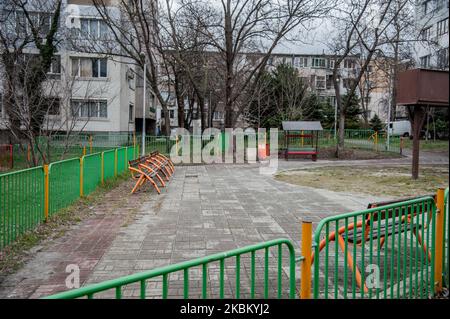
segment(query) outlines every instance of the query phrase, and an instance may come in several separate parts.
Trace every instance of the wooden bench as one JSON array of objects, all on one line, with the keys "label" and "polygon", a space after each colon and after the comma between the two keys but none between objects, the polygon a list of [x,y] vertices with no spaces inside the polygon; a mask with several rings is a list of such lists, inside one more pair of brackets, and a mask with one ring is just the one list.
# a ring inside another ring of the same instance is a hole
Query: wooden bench
[{"label": "wooden bench", "polygon": [[[166,187],[166,183],[162,177],[163,175],[165,179],[168,182],[174,171],[174,166],[170,159],[169,159],[158,152],[154,152],[149,155],[140,157],[137,159],[129,161],[129,170],[133,178],[137,180],[131,192],[132,194],[136,191],[147,182],[151,184],[160,195],[161,192],[160,187]],[[158,187],[157,180],[160,184]]]}]

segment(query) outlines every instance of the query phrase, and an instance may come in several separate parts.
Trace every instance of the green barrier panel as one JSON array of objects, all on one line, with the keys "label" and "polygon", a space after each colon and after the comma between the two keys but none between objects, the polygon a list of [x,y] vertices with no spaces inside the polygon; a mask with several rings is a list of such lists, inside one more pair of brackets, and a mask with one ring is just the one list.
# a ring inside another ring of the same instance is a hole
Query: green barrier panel
[{"label": "green barrier panel", "polygon": [[[284,239],[276,239],[270,241],[211,255],[172,265],[115,279],[50,296],[46,299],[65,299],[85,297],[93,299],[95,294],[111,291],[116,299],[121,299],[128,284],[133,289],[140,289],[140,299],[146,299],[147,286],[152,278],[162,277],[162,298],[167,299],[170,285],[169,275],[173,274],[177,278],[183,278],[183,298],[189,298],[190,274],[198,281],[198,269],[201,273],[201,297],[205,299],[214,287],[219,298],[225,298],[225,289],[229,290],[226,279],[231,270],[235,275],[234,282],[234,298],[241,299],[242,284],[240,278],[242,269],[246,269],[243,262],[248,261],[251,272],[249,277],[250,285],[244,289],[252,299],[259,293],[265,298],[269,298],[269,289],[271,284],[275,287],[276,297],[283,298],[283,290],[282,280],[283,272],[283,246],[287,249],[288,257],[288,263],[287,267],[289,274],[287,292],[288,298],[295,298],[295,265],[296,261],[294,249],[291,241]],[[218,271],[219,285],[212,285],[209,281],[208,268],[212,269],[215,265]],[[269,257],[277,258],[276,267],[276,278],[270,280]],[[259,262],[264,262],[264,276],[256,275],[260,269]],[[258,251],[263,253],[263,261],[259,259]],[[180,279],[177,279],[177,289],[179,289]],[[274,252],[269,254],[270,248],[274,248]],[[257,288],[263,288],[262,294]],[[201,267],[199,269],[193,267]]]},{"label": "green barrier panel", "polygon": [[0,249],[12,243],[18,237],[27,231],[34,229],[44,218],[43,205],[44,207],[44,178],[43,167],[37,167],[0,175]]},{"label": "green barrier panel", "polygon": [[125,148],[121,148],[117,149],[117,172],[118,174],[122,174],[127,168],[127,166],[125,162],[127,153],[126,155],[127,149]]},{"label": "green barrier panel", "polygon": [[49,216],[51,216],[59,210],[68,206],[78,199],[80,195],[80,159],[76,158],[52,163],[49,166]]},{"label": "green barrier panel", "polygon": [[126,150],[127,154],[127,162],[131,160],[135,159],[135,147],[131,146],[129,148],[128,146]]},{"label": "green barrier panel", "polygon": [[414,298],[426,299],[434,295],[435,243],[435,222],[436,206],[433,198],[428,196],[421,198],[336,216],[326,218],[319,223],[314,234],[314,256],[313,260],[314,274],[313,290],[315,299],[320,298],[346,299],[367,298],[385,299]]},{"label": "green barrier panel", "polygon": [[[97,154],[87,155],[83,157],[83,187],[84,195],[87,195],[96,189],[96,188],[101,182],[101,153],[95,153]],[[114,174],[114,165],[113,167],[113,176]],[[114,156],[114,152],[113,153]]]},{"label": "green barrier panel", "polygon": [[113,177],[114,177],[115,167],[115,150],[109,150],[111,151],[107,151],[103,152],[103,163],[104,181],[105,181]]},{"label": "green barrier panel", "polygon": [[449,233],[449,217],[450,219],[449,212],[449,188],[446,188],[445,192],[444,201],[444,222],[443,220],[444,228],[443,253],[443,285],[448,288],[450,287],[449,278],[449,271],[450,273],[449,264],[450,249],[449,240],[450,240]]}]

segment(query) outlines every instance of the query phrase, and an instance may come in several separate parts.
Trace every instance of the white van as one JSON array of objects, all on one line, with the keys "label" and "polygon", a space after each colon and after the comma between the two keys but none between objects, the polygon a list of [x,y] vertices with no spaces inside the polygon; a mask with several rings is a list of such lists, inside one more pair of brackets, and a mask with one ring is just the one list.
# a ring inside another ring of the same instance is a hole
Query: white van
[{"label": "white van", "polygon": [[396,121],[389,123],[389,132],[391,136],[399,136],[408,137],[412,135],[411,129],[411,125],[409,120],[403,120],[401,121]]}]

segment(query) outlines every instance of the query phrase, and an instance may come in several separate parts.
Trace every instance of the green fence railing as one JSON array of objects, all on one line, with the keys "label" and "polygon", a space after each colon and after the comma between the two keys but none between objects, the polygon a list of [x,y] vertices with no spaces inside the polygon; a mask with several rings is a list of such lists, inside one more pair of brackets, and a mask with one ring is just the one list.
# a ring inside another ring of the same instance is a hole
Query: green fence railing
[{"label": "green fence railing", "polygon": [[[83,194],[87,195],[94,191],[101,182],[101,153],[94,154],[83,156]],[[113,155],[113,159],[108,161],[112,162],[113,174],[114,177],[114,151],[110,151]],[[107,162],[105,159],[105,164]]]},{"label": "green fence railing", "polygon": [[[68,299],[85,297],[91,299],[97,296],[102,298],[109,293],[119,300],[126,295],[127,287],[132,290],[138,290],[140,299],[145,299],[149,288],[150,280],[156,277],[160,278],[162,282],[158,283],[156,287],[161,287],[161,295],[164,300],[169,296],[170,284],[170,276],[183,279],[176,282],[176,289],[183,288],[183,298],[190,298],[190,286],[191,280],[199,270],[201,274],[200,284],[192,288],[201,287],[201,298],[208,298],[214,288],[219,298],[227,297],[225,291],[228,287],[227,276],[231,271],[234,275],[233,279],[234,285],[234,298],[241,299],[241,275],[244,261],[249,261],[250,276],[249,293],[250,298],[260,297],[269,298],[270,282],[276,281],[274,288],[276,292],[275,297],[283,298],[283,265],[282,261],[283,247],[287,248],[289,276],[286,290],[288,298],[295,298],[296,294],[295,287],[295,254],[293,244],[288,239],[276,239],[270,241],[211,255],[147,271],[64,292],[46,298],[53,299]],[[260,285],[256,282],[261,276],[256,272],[260,269],[256,256],[258,252],[262,252],[264,269],[262,291],[258,291]],[[271,273],[269,270],[270,248],[276,248],[277,252],[276,272]],[[219,280],[219,285],[214,287],[210,285],[208,270],[218,263],[215,274]],[[228,259],[233,259],[231,264],[226,263]],[[270,275],[275,274],[275,281]]]},{"label": "green fence railing", "polygon": [[450,233],[449,218],[450,218],[449,213],[449,188],[446,188],[444,198],[444,219],[443,224],[444,226],[443,231],[444,235],[443,244],[443,285],[450,289],[449,275],[450,269],[449,270],[450,246],[450,236],[449,231]]},{"label": "green fence railing", "polygon": [[42,215],[44,203],[44,175],[42,166],[23,170],[0,175],[0,249],[11,243],[26,232],[35,228],[42,220]]},{"label": "green fence railing", "polygon": [[109,151],[103,152],[103,176],[104,180],[114,177],[115,171],[115,150],[111,150]]},{"label": "green fence railing", "polygon": [[[2,174],[0,176],[0,249],[4,248],[26,232],[34,229],[47,218],[52,216],[62,209],[70,205],[82,195],[88,195],[98,187],[102,182],[126,171],[128,160],[134,159],[138,154],[135,147],[130,146],[100,153],[96,153],[77,158],[54,162],[48,165],[48,175],[44,174],[46,166],[40,166],[33,168]],[[46,176],[48,176],[48,188],[46,188]]]},{"label": "green fence railing", "polygon": [[51,163],[49,166],[49,215],[51,216],[61,209],[70,205],[80,197],[80,159],[78,158]]},{"label": "green fence railing", "polygon": [[345,298],[428,298],[434,294],[435,230],[435,222],[436,206],[433,197],[424,197],[416,199],[351,213],[326,218],[319,223],[314,235],[314,282],[313,286],[314,298],[332,298],[336,299]]}]

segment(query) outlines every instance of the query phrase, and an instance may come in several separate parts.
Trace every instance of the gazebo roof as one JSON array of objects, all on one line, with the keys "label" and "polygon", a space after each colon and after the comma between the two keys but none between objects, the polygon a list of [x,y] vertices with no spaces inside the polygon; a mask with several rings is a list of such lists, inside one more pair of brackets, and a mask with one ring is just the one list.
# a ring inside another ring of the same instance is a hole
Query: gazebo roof
[{"label": "gazebo roof", "polygon": [[308,131],[322,131],[323,129],[321,125],[320,121],[283,121],[282,124],[283,130],[288,131],[303,131],[301,130]]}]

